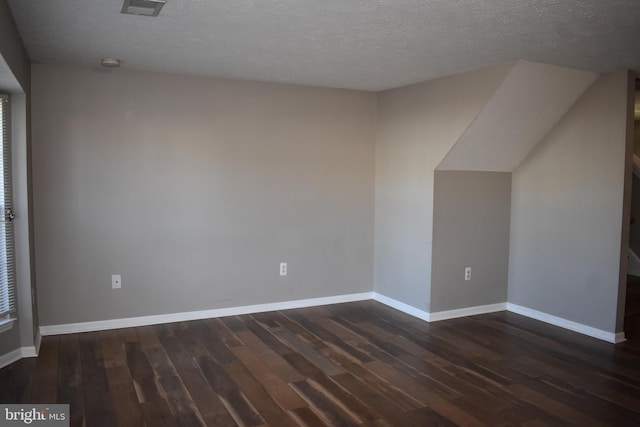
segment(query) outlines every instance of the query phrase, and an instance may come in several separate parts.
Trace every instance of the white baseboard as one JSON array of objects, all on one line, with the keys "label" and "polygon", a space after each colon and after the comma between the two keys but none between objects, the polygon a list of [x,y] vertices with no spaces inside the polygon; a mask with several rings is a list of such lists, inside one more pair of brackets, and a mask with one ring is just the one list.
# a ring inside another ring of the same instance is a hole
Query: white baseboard
[{"label": "white baseboard", "polygon": [[525,307],[510,303],[501,303],[450,310],[430,313],[378,293],[374,292],[373,299],[398,310],[431,323],[432,322],[456,318],[496,312],[505,310],[576,332],[612,343],[616,344],[626,341],[624,332],[616,333],[612,333],[535,310]]},{"label": "white baseboard", "polygon": [[373,292],[360,293],[281,302],[197,311],[117,319],[98,321],[40,326],[40,332],[42,336],[106,330],[176,322],[256,313],[341,303],[373,299]]},{"label": "white baseboard", "polygon": [[22,354],[22,350],[21,348],[17,348],[17,349],[5,354],[0,356],[0,369],[5,367],[19,360],[23,357]]},{"label": "white baseboard", "polygon": [[373,299],[381,303],[428,322],[432,322],[456,318],[489,313],[506,310],[506,303],[501,303],[463,308],[437,312],[428,312],[399,301],[381,294],[374,292]]},{"label": "white baseboard", "polygon": [[430,313],[376,292],[365,292],[360,293],[262,304],[198,311],[106,320],[76,323],[41,326],[36,338],[35,347],[26,347],[19,349],[0,357],[0,368],[22,357],[35,357],[38,353],[42,336],[96,331],[186,321],[290,309],[366,300],[372,299],[415,317],[430,322],[489,313],[507,310],[528,317],[613,343],[625,342],[624,332],[615,334],[571,321],[511,303],[499,303]]},{"label": "white baseboard", "polygon": [[39,329],[36,333],[35,342],[35,347],[36,357],[38,353],[39,354],[40,347],[42,339],[42,335]]},{"label": "white baseboard", "polygon": [[463,308],[443,311],[430,313],[430,322],[477,315],[497,312],[506,310],[507,302],[499,303],[486,305]]},{"label": "white baseboard", "polygon": [[27,347],[22,347],[21,349],[22,357],[37,357],[37,353],[38,354],[35,346],[31,346]]},{"label": "white baseboard", "polygon": [[555,316],[542,312],[525,307],[510,303],[507,303],[507,310],[511,312],[535,319],[547,323],[602,340],[612,343],[618,343],[625,340],[624,333],[614,333],[599,329],[586,325]]},{"label": "white baseboard", "polygon": [[372,299],[386,305],[396,309],[405,313],[426,321],[430,321],[430,313],[419,309],[412,306],[389,297],[383,295],[373,291]]},{"label": "white baseboard", "polygon": [[626,341],[625,333],[623,332],[619,332],[615,334],[615,344],[621,343]]},{"label": "white baseboard", "polygon": [[21,347],[14,350],[6,354],[0,356],[0,369],[1,369],[23,358],[32,357],[37,357],[36,348],[37,347],[31,346],[27,347]]}]

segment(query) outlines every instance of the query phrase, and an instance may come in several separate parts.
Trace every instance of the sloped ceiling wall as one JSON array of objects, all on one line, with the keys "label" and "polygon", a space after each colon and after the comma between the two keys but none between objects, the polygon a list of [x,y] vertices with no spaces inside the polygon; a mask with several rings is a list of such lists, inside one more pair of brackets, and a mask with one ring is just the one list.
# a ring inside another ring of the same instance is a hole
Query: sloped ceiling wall
[{"label": "sloped ceiling wall", "polygon": [[438,166],[436,170],[467,171],[485,171],[512,172],[564,115],[596,78],[598,74],[520,60],[511,70],[499,88]]}]

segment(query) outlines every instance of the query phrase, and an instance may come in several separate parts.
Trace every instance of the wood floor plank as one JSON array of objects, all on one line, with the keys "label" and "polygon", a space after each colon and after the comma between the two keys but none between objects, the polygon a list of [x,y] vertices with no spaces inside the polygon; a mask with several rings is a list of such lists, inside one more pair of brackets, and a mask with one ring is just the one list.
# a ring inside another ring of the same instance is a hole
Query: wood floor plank
[{"label": "wood floor plank", "polygon": [[317,352],[312,346],[288,330],[279,327],[272,330],[275,335],[281,340],[289,345],[299,353],[304,356],[322,370],[326,375],[330,376],[345,373],[346,371],[341,367],[327,358],[321,353]]},{"label": "wood floor plank", "polygon": [[236,356],[277,402],[286,410],[291,410],[307,406],[304,400],[292,390],[288,384],[256,354],[246,347],[237,347],[232,350]]},{"label": "wood floor plank", "polygon": [[[294,366],[297,370],[305,375],[305,381],[318,385],[324,394],[331,397],[332,401],[339,402],[346,407],[359,418],[365,420],[374,420],[378,418],[377,414],[373,409],[368,407],[328,376],[318,367],[301,355],[296,353],[293,353],[285,356],[286,360]],[[303,380],[292,385],[304,383]],[[307,386],[303,385],[304,389]]]},{"label": "wood floor plank", "polygon": [[33,379],[33,374],[37,360],[34,358],[24,358],[0,370],[0,403],[8,403],[8,404],[29,402],[31,398],[31,391]]},{"label": "wood floor plank", "polygon": [[[185,329],[186,325],[179,325],[173,324],[172,335],[160,335],[159,339],[164,345],[164,349],[171,359],[176,370],[204,420],[207,424],[212,423],[232,426],[236,424],[231,415],[204,376],[195,359],[209,355],[205,348],[197,342],[194,336],[189,336]],[[178,340],[190,349],[188,349],[179,345]],[[153,361],[162,359],[156,356],[152,356]],[[163,350],[159,348],[155,350],[159,352]],[[163,366],[167,366],[166,362]]]},{"label": "wood floor plank", "polygon": [[205,356],[198,359],[198,363],[205,377],[215,392],[222,398],[223,402],[235,420],[242,425],[254,426],[264,424],[264,419],[247,399],[240,389],[229,376],[222,366],[212,357]]},{"label": "wood floor plank", "polygon": [[82,369],[81,364],[81,356],[78,335],[74,334],[64,335],[59,337],[59,363],[58,372],[57,403],[70,404],[70,426],[81,426],[85,424]]},{"label": "wood floor plank", "polygon": [[99,347],[99,338],[98,333],[92,332],[90,333],[84,333],[79,335],[79,347],[80,353],[85,417],[87,426],[96,426],[98,427],[115,425],[115,416],[109,389],[107,377],[103,359]]},{"label": "wood floor plank", "polygon": [[380,415],[380,418],[395,419],[405,412],[413,412],[411,411],[405,411],[383,395],[378,393],[350,373],[343,374],[332,376],[332,379],[375,412]]},{"label": "wood floor plank", "polygon": [[280,355],[273,350],[250,331],[246,330],[238,333],[238,337],[255,353],[272,369],[286,382],[290,383],[293,382],[302,381],[306,378],[293,367]]},{"label": "wood floor plank", "polygon": [[293,385],[310,404],[316,410],[318,415],[322,418],[330,425],[344,427],[350,427],[359,425],[364,421],[353,414],[335,400],[330,399],[327,394],[320,389],[315,387],[310,380],[294,383]]},{"label": "wood floor plank", "polygon": [[135,427],[143,424],[143,416],[142,409],[139,402],[138,402],[136,393],[132,383],[122,383],[109,386],[110,395],[114,410],[116,421],[116,425],[119,427]]},{"label": "wood floor plank", "polygon": [[211,330],[213,337],[217,337],[219,339],[223,342],[230,348],[236,347],[244,344],[222,323],[220,319],[205,319],[204,321]]},{"label": "wood floor plank", "polygon": [[[141,348],[140,343],[135,342],[123,343],[125,350],[127,365],[138,399],[140,403],[149,401],[162,400],[164,397],[159,390],[157,386],[154,371],[145,353]],[[160,350],[162,348],[154,347],[146,351]]]},{"label": "wood floor plank", "polygon": [[299,425],[307,427],[325,427],[328,425],[319,418],[309,407],[305,406],[306,407],[296,409],[291,411],[295,419],[298,420]]},{"label": "wood floor plank", "polygon": [[101,354],[106,368],[118,366],[125,366],[126,362],[121,339],[117,332],[113,330],[103,331],[98,333],[99,337],[100,347]]},{"label": "wood floor plank", "polygon": [[315,336],[324,343],[329,344],[349,355],[359,362],[363,363],[372,361],[373,360],[371,356],[353,346],[322,326],[313,319],[309,319],[297,311],[291,310],[286,313],[290,317],[304,328]]},{"label": "wood floor plank", "polygon": [[172,414],[166,401],[162,399],[158,400],[146,401],[141,403],[141,407],[143,416],[143,420],[146,427],[175,427],[176,422]]},{"label": "wood floor plank", "polygon": [[137,328],[138,335],[141,348],[144,350],[151,348],[156,348],[161,346],[161,344],[155,333],[153,326],[142,326]]},{"label": "wood floor plank", "polygon": [[367,368],[389,382],[395,384],[400,388],[404,390],[414,398],[426,406],[433,402],[444,400],[446,399],[431,389],[425,384],[410,377],[379,361],[375,361],[366,364]]},{"label": "wood floor plank", "polygon": [[384,396],[404,411],[410,411],[424,406],[411,396],[391,383],[384,380],[362,365],[348,360],[342,360],[338,359],[339,363],[346,368],[348,372],[363,382],[373,390],[378,393]]},{"label": "wood floor plank", "polygon": [[249,399],[265,421],[270,425],[276,425],[284,427],[297,427],[294,419],[281,407],[277,403],[255,377],[251,374],[247,368],[238,361],[224,365],[224,369],[243,393]]},{"label": "wood floor plank", "polygon": [[150,349],[145,353],[148,358],[162,393],[165,397],[172,414],[179,424],[202,426],[206,424],[203,417],[178,372],[178,367],[182,370],[195,369],[195,364],[186,350],[171,336],[168,328],[164,325],[158,325],[154,328],[164,348]]},{"label": "wood floor plank", "polygon": [[72,426],[212,426],[216,427],[347,426],[376,427],[429,426],[548,426],[567,425],[635,427],[640,419],[640,342],[633,338],[616,346],[505,311],[429,324],[371,300],[358,302],[89,333],[44,337],[38,359],[23,359],[0,370],[0,403],[70,403]]},{"label": "wood floor plank", "polygon": [[59,337],[55,336],[49,336],[42,339],[44,346],[41,346],[40,356],[36,362],[32,388],[31,403],[43,403],[43,404],[56,402],[57,398],[59,357]]}]

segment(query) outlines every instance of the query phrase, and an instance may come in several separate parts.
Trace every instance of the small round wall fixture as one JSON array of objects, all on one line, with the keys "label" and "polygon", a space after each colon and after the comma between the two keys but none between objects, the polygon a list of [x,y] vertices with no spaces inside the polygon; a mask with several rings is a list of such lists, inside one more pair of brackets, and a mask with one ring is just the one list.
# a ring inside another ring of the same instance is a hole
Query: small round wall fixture
[{"label": "small round wall fixture", "polygon": [[108,57],[106,57],[101,59],[101,66],[107,68],[119,68],[121,64],[121,60],[116,58]]}]

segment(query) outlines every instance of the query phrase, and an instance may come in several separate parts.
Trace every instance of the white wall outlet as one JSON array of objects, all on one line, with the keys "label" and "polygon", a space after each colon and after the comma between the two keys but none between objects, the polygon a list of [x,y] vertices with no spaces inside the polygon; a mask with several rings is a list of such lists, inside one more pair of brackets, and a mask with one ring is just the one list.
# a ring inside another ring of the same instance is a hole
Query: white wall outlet
[{"label": "white wall outlet", "polygon": [[282,262],[281,264],[280,262],[280,268],[279,273],[280,271],[280,276],[286,276],[287,274],[287,264],[286,262]]},{"label": "white wall outlet", "polygon": [[471,279],[471,267],[466,267],[465,270],[465,281],[470,281]]},{"label": "white wall outlet", "polygon": [[122,285],[121,275],[112,275],[112,289],[119,289],[123,286]]}]

